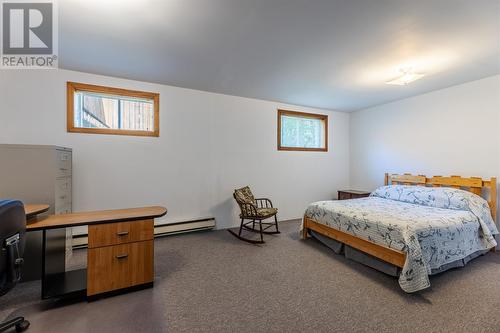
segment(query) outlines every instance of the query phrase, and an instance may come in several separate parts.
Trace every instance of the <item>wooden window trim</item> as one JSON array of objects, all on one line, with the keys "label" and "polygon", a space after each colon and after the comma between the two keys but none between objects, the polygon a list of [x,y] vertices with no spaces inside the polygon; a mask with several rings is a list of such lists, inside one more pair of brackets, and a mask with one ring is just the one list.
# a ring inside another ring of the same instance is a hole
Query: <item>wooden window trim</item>
[{"label": "wooden window trim", "polygon": [[[142,136],[159,137],[159,93],[155,93],[131,90],[94,85],[72,82],[67,82],[67,131],[74,133],[106,134],[115,135]],[[154,130],[152,131],[126,130],[114,129],[90,128],[74,127],[74,96],[76,91],[85,91],[105,94],[148,99],[152,99],[154,102]]]},{"label": "wooden window trim", "polygon": [[[328,115],[309,113],[293,111],[288,110],[278,109],[278,123],[277,140],[277,144],[278,150],[285,151],[303,151],[324,152],[328,151]],[[325,148],[313,148],[291,147],[285,147],[281,145],[281,116],[293,116],[305,118],[319,119],[324,121],[325,127]]]}]

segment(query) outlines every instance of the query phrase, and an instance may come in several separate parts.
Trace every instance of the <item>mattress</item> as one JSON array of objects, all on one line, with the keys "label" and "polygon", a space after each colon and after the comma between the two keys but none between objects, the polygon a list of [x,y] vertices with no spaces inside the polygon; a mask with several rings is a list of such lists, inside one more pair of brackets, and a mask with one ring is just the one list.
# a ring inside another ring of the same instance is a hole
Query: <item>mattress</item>
[{"label": "mattress", "polygon": [[407,292],[414,292],[431,286],[427,276],[447,266],[451,268],[453,263],[463,260],[476,253],[490,249],[496,245],[493,235],[498,233],[487,204],[481,197],[471,193],[455,189],[437,189],[398,185],[379,188],[368,198],[338,201],[321,201],[310,204],[306,211],[305,216],[317,222],[350,234],[406,253],[406,262],[399,275],[399,282],[402,289]]}]

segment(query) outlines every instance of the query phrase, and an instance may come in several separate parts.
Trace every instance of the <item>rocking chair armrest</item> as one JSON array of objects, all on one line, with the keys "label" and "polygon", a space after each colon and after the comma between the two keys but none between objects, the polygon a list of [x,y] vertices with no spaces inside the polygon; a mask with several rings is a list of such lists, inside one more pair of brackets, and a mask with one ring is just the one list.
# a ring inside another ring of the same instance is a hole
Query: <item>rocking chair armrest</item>
[{"label": "rocking chair armrest", "polygon": [[[258,198],[256,199],[255,199],[257,206],[257,207],[262,208],[273,208],[273,205],[271,200],[267,198]],[[264,205],[263,203],[265,203],[265,207]]]},{"label": "rocking chair armrest", "polygon": [[254,204],[246,203],[240,203],[241,214],[244,216],[250,216],[248,217],[257,216],[257,212],[256,207]]}]

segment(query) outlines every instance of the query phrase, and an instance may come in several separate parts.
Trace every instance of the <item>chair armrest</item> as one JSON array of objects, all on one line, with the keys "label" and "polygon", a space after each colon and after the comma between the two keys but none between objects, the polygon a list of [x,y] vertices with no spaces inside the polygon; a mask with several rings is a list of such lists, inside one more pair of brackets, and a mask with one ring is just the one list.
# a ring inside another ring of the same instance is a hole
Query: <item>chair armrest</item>
[{"label": "chair armrest", "polygon": [[253,217],[257,216],[257,213],[256,206],[252,204],[248,203],[239,203],[240,207],[242,216]]},{"label": "chair armrest", "polygon": [[260,208],[272,208],[273,206],[272,202],[270,199],[266,198],[258,198],[256,199],[255,199],[257,207]]}]

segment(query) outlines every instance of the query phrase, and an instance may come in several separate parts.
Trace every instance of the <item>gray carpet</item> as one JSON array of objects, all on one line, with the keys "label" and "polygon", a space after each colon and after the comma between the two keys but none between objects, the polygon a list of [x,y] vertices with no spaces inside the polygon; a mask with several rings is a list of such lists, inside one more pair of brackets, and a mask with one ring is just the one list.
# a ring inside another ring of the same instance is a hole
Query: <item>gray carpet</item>
[{"label": "gray carpet", "polygon": [[154,288],[90,302],[39,301],[40,286],[38,282],[24,283],[0,299],[0,316],[25,315],[31,322],[30,332],[274,332],[474,332],[500,332],[500,255],[491,253],[475,260],[464,268],[452,270],[431,278],[432,288],[411,296],[401,291],[395,278],[390,277],[337,255],[313,239],[299,240],[297,235],[298,221],[281,223],[282,235],[266,237],[267,243],[262,246],[249,245],[238,240],[225,231],[194,233],[158,239],[155,243],[156,275]]}]

